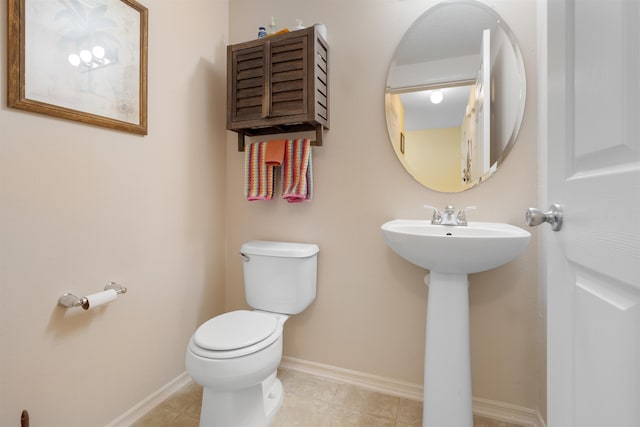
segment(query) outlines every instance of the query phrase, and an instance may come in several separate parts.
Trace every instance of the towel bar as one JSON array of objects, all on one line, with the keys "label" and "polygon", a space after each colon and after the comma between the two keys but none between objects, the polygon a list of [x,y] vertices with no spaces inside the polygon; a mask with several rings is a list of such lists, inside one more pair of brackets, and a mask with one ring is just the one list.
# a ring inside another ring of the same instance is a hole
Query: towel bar
[{"label": "towel bar", "polygon": [[[87,297],[78,297],[70,293],[64,293],[58,300],[58,305],[65,308],[79,307],[88,302]],[[123,294],[127,292],[127,289],[115,282],[109,282],[104,288],[105,291],[112,289],[116,291],[117,294]]]},{"label": "towel bar", "polygon": [[[237,131],[238,143],[238,151],[243,152],[245,149],[245,136],[253,136],[273,134],[278,134],[275,132],[269,132],[264,134],[260,133],[246,133],[242,131]],[[322,125],[318,125],[310,131],[315,131],[316,139],[310,141],[312,146],[323,146],[323,140]],[[294,129],[282,130],[282,133],[291,132],[301,132],[310,130],[311,129]]]}]

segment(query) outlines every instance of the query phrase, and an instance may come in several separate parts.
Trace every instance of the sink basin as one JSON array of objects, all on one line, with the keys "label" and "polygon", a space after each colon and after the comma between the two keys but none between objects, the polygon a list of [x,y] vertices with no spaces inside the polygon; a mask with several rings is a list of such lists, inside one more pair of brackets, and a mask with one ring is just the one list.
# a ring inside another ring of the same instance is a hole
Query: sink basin
[{"label": "sink basin", "polygon": [[466,274],[479,272],[498,267],[517,257],[526,247],[531,236],[529,232],[509,224],[485,222],[469,222],[467,226],[456,226],[434,225],[428,220],[416,220],[396,219],[381,225],[384,241],[399,255],[412,263],[424,268],[442,273],[455,273]]}]

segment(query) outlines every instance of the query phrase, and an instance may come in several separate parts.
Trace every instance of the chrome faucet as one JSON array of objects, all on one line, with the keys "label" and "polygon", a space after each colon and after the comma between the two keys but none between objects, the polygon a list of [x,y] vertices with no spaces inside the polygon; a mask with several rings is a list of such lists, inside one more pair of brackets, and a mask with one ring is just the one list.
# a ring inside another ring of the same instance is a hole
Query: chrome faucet
[{"label": "chrome faucet", "polygon": [[466,210],[476,209],[476,206],[470,206],[460,209],[456,215],[454,205],[448,205],[441,214],[437,208],[429,205],[424,205],[425,208],[433,209],[434,213],[432,218],[431,223],[435,225],[464,226],[468,224],[466,217]]},{"label": "chrome faucet", "polygon": [[442,220],[442,218],[441,214],[439,210],[433,206],[424,204],[424,208],[429,208],[433,210],[433,214],[431,222],[432,224],[437,225],[441,224]]}]

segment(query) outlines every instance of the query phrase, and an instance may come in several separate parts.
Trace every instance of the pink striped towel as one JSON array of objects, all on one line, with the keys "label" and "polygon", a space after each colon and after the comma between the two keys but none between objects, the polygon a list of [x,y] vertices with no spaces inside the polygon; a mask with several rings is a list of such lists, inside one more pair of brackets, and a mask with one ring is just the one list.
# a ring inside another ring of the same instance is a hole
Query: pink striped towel
[{"label": "pink striped towel", "polygon": [[267,146],[267,142],[255,142],[245,145],[245,174],[244,178],[245,196],[249,201],[262,200],[272,200],[274,192],[274,167],[266,165],[265,160]]},{"label": "pink striped towel", "polygon": [[289,203],[295,203],[304,201],[308,201],[312,199],[312,153],[309,139],[291,139],[286,142],[284,161],[282,166],[283,196]]}]

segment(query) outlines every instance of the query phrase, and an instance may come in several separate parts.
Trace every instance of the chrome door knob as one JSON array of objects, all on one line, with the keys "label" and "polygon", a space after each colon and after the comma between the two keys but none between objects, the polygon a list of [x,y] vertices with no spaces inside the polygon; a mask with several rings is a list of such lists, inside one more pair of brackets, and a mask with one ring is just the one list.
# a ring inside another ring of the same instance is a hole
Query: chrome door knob
[{"label": "chrome door knob", "polygon": [[550,207],[548,212],[544,213],[538,209],[532,208],[527,209],[526,214],[526,221],[529,226],[536,226],[546,222],[550,224],[553,231],[558,231],[561,229],[563,220],[563,213],[560,205],[556,204],[552,204]]}]

